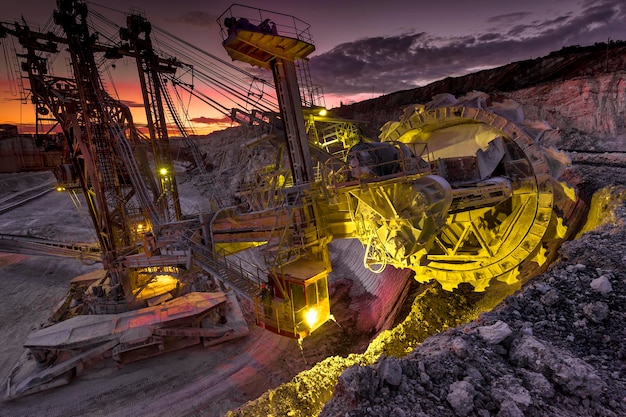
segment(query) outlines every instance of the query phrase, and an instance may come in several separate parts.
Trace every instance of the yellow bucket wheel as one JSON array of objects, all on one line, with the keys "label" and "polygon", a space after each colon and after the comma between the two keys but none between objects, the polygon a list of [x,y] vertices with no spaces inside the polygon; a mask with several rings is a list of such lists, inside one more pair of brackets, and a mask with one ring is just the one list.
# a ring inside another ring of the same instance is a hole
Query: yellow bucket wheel
[{"label": "yellow bucket wheel", "polygon": [[[420,261],[408,266],[416,272],[416,279],[421,282],[436,280],[448,291],[463,283],[471,284],[477,292],[484,290],[493,278],[512,284],[518,280],[520,266],[526,261],[545,262],[543,241],[563,236],[565,228],[562,221],[555,212],[555,195],[561,199],[560,182],[554,175],[559,163],[536,142],[535,135],[526,130],[522,124],[489,110],[478,107],[456,105],[429,109],[419,106],[412,112],[406,112],[400,122],[388,123],[383,129],[382,140],[422,146],[435,167],[440,160],[458,160],[464,157],[473,157],[498,142],[498,146],[506,150],[490,176],[503,176],[512,183],[511,197],[492,206],[457,211],[449,214],[443,227],[415,259]],[[452,184],[455,188],[455,183],[443,175]]]}]

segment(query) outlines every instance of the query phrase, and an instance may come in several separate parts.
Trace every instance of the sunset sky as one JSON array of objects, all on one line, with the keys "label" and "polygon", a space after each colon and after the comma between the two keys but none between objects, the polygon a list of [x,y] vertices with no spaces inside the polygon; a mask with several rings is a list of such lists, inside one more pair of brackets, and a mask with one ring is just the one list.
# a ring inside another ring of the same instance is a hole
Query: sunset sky
[{"label": "sunset sky", "polygon": [[[294,16],[310,24],[316,51],[311,55],[309,63],[314,84],[322,85],[327,107],[334,107],[396,91],[413,88],[450,76],[457,76],[517,61],[542,56],[568,45],[588,45],[609,40],[626,40],[626,7],[624,0],[531,0],[519,1],[501,0],[391,1],[369,0],[319,0],[304,2],[296,0],[247,0],[243,4]],[[151,0],[102,0],[91,4],[90,8],[106,16],[119,25],[124,25],[124,13],[134,10],[140,11],[156,26],[226,61],[231,61],[222,47],[216,18],[232,4],[228,0],[185,0],[173,1]],[[17,66],[8,39],[0,39],[4,48],[0,61],[0,123],[27,125],[34,122],[34,111],[31,104],[20,104],[18,87],[10,68]],[[123,60],[103,74],[109,93],[131,105],[137,124],[146,123],[140,107],[141,96],[129,62]],[[23,17],[34,30],[42,30],[56,6],[55,0],[21,0],[5,2],[0,12],[0,21],[12,22]],[[202,103],[190,103],[186,111],[198,130],[224,116]],[[57,66],[67,68],[66,62],[56,62]],[[219,101],[219,94],[206,92]]]}]

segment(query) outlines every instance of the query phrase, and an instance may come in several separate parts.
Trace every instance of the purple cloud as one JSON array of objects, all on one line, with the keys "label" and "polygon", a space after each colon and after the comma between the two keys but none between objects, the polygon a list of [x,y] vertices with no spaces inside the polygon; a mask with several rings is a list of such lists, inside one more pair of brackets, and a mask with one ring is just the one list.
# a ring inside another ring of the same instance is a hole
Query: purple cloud
[{"label": "purple cloud", "polygon": [[[445,77],[462,75],[474,71],[478,68],[490,68],[521,60],[542,56],[570,45],[589,45],[599,42],[606,42],[608,38],[616,40],[624,37],[623,24],[626,19],[626,7],[621,0],[596,0],[585,2],[583,11],[578,16],[566,11],[558,16],[551,16],[525,23],[521,20],[532,16],[529,12],[522,12],[492,17],[486,20],[508,30],[492,28],[482,33],[445,38],[423,33],[406,33],[398,36],[365,38],[342,44],[329,51],[311,58],[310,66],[314,83],[323,85],[325,94],[346,95],[364,93],[386,93],[414,88]],[[510,22],[520,22],[511,28]]]},{"label": "purple cloud", "polygon": [[217,17],[216,15],[210,13],[194,10],[196,11],[188,11],[183,14],[173,18],[168,19],[168,21],[199,27],[211,27],[215,25]]}]

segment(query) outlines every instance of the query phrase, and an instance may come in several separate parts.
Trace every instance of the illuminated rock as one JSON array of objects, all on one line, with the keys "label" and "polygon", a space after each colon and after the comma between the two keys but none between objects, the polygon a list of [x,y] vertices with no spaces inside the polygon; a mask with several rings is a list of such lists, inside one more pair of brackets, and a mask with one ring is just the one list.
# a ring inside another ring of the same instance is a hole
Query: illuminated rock
[{"label": "illuminated rock", "polygon": [[593,289],[604,295],[605,295],[613,291],[613,289],[611,283],[609,279],[606,275],[603,275],[593,280],[590,285],[592,289]]},{"label": "illuminated rock", "polygon": [[483,326],[478,328],[479,333],[484,341],[490,344],[498,344],[509,336],[513,333],[507,323],[501,321],[497,321],[496,323],[490,326]]}]

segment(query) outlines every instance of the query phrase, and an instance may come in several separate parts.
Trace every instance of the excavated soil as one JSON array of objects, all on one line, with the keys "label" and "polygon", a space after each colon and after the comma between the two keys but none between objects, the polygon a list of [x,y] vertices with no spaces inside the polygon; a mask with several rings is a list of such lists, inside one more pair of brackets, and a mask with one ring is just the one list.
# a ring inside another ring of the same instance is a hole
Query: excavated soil
[{"label": "excavated soil", "polygon": [[[596,207],[605,224],[562,246],[560,253],[560,261],[491,311],[482,313],[472,322],[438,333],[401,358],[393,352],[384,354],[371,366],[350,368],[340,376],[333,398],[324,407],[321,416],[525,416],[626,416],[626,331],[623,324],[626,319],[626,232],[624,228],[626,217],[626,187],[605,189],[596,195]],[[417,299],[411,316],[420,311]]]}]

